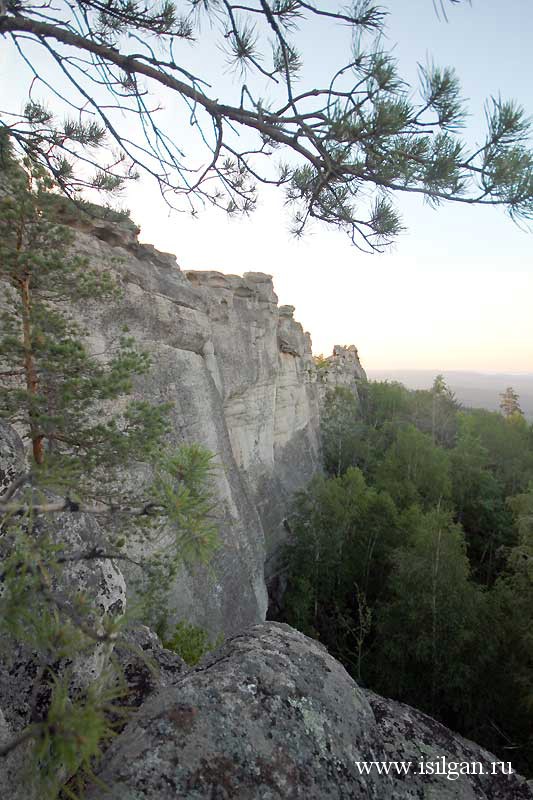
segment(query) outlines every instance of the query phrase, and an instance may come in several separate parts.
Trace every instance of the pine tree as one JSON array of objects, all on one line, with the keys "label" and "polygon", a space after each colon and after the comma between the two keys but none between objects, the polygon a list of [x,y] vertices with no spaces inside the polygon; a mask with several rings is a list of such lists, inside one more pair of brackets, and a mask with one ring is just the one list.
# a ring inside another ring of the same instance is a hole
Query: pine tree
[{"label": "pine tree", "polygon": [[[149,358],[126,333],[104,353],[92,354],[87,345],[88,334],[76,319],[77,304],[117,302],[120,290],[108,273],[94,269],[74,252],[72,233],[49,220],[54,188],[46,171],[30,162],[17,164],[4,137],[0,151],[4,191],[0,196],[0,282],[2,294],[0,341],[0,417],[20,431],[28,450],[26,464],[0,499],[0,638],[8,651],[29,653],[39,664],[33,698],[48,697],[39,716],[15,740],[0,749],[0,758],[25,739],[34,740],[35,776],[39,776],[42,797],[55,798],[66,776],[80,766],[88,767],[110,730],[107,724],[110,686],[117,680],[109,662],[113,644],[120,631],[120,619],[101,616],[66,571],[75,564],[84,564],[88,570],[106,560],[129,560],[128,549],[134,541],[146,546],[138,580],[144,588],[143,621],[161,620],[165,613],[165,595],[183,560],[207,557],[215,543],[215,530],[209,519],[211,503],[206,483],[212,456],[197,445],[168,452],[165,443],[167,407],[127,399],[136,377],[150,370]],[[103,543],[76,550],[62,533],[66,515],[82,513],[99,522]],[[71,691],[72,670],[66,664],[96,651],[103,660],[99,678],[74,697]],[[138,469],[144,478],[124,480],[129,471]],[[164,553],[157,547],[164,531]]]},{"label": "pine tree", "polygon": [[[434,205],[447,201],[504,206],[514,220],[527,221],[533,216],[529,118],[520,105],[493,96],[486,105],[486,135],[473,147],[462,133],[467,113],[456,71],[429,64],[419,69],[419,87],[411,86],[399,72],[393,50],[385,47],[387,9],[371,0],[354,0],[350,3],[294,0],[262,0],[256,3],[204,0],[176,3],[171,0],[143,4],[129,0],[76,0],[53,8],[6,0],[0,19],[0,34],[12,48],[13,58],[34,72],[26,106],[23,97],[0,114],[0,125],[8,127],[21,150],[52,170],[63,190],[73,192],[85,185],[105,189],[144,170],[156,181],[168,204],[195,213],[208,202],[230,214],[253,212],[260,183],[285,189],[287,205],[293,209],[293,233],[299,236],[314,219],[345,231],[355,245],[367,251],[382,251],[404,228],[393,198],[405,192],[418,193]],[[305,70],[306,55],[316,59],[314,50],[304,51],[306,25],[320,25],[321,41],[327,42],[336,22],[350,29],[352,42],[344,55],[339,47],[332,72],[320,75]],[[192,71],[184,46],[207,50],[209,59],[196,52],[201,69]],[[160,111],[169,101],[179,123],[173,129]],[[234,87],[217,83],[228,67],[234,70]],[[180,136],[181,128],[190,130],[203,154],[190,150],[190,136]]]}]

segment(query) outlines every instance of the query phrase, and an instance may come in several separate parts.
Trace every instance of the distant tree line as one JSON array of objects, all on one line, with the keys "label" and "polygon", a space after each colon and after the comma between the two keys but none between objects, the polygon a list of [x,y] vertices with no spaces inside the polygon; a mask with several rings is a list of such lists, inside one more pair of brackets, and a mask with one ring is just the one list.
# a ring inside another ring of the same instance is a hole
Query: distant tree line
[{"label": "distant tree line", "polygon": [[361,385],[359,401],[346,389],[338,388],[326,397],[323,430],[324,474],[314,479],[306,491],[297,494],[288,524],[292,534],[286,553],[288,584],[281,617],[307,634],[321,639],[358,680],[375,690],[418,707],[509,760],[522,772],[533,774],[533,634],[533,427],[526,422],[512,388],[502,395],[502,414],[479,409],[463,410],[440,375],[429,391],[409,391],[400,383],[368,383]]}]

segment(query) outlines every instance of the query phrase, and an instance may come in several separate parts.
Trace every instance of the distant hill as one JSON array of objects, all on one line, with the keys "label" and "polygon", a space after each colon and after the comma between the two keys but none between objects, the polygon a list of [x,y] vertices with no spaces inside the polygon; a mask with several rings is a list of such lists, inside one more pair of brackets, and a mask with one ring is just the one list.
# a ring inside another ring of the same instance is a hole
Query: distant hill
[{"label": "distant hill", "polygon": [[455,393],[458,399],[464,406],[484,408],[490,410],[499,410],[499,394],[511,385],[520,397],[520,403],[525,415],[529,420],[533,420],[533,373],[508,374],[504,373],[484,373],[478,372],[416,369],[372,370],[366,369],[369,380],[381,380],[398,381],[411,389],[430,389],[434,378],[439,372],[443,374],[448,385]]}]

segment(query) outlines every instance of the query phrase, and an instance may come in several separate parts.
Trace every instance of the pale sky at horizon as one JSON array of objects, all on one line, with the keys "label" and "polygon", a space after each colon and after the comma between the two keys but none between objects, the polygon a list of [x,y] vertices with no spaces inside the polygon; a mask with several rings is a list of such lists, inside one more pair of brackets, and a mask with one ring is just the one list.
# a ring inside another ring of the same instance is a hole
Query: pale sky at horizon
[{"label": "pale sky at horizon", "polygon": [[[314,351],[328,353],[336,343],[357,345],[364,366],[369,369],[399,368],[466,369],[481,371],[533,372],[533,276],[532,237],[518,229],[501,210],[455,204],[432,210],[411,195],[399,199],[407,230],[389,254],[368,256],[353,248],[344,234],[317,228],[298,242],[290,237],[281,191],[264,190],[257,212],[249,219],[229,221],[222,212],[206,211],[196,220],[175,213],[170,219],[156,188],[144,182],[129,190],[124,202],[141,228],[141,239],[175,254],[182,269],[210,269],[240,274],[252,270],[272,274],[280,302],[296,306],[295,318],[312,334]],[[438,19],[431,0],[391,0],[383,3],[390,11],[388,36],[399,62],[400,74],[414,82],[417,62],[426,62],[430,55],[438,65],[456,66],[472,115],[469,123],[478,139],[482,137],[483,101],[492,94],[515,99],[533,114],[533,50],[530,43],[533,32],[533,3],[528,0],[507,0],[504,13],[498,0],[473,0],[472,5],[447,6],[449,23]],[[340,45],[336,39],[316,47],[311,29],[300,44],[320,53],[320,63],[311,67],[329,74],[328,59]],[[2,83],[16,64],[9,56],[0,62]],[[12,82],[8,94],[16,91]]]}]

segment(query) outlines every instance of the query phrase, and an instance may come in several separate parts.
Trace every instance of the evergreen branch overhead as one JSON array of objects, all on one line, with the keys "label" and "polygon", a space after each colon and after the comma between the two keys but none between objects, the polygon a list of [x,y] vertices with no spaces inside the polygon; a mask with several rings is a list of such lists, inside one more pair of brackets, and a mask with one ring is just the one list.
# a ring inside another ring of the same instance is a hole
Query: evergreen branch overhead
[{"label": "evergreen branch overhead", "polygon": [[[19,149],[51,171],[62,190],[74,195],[91,186],[111,193],[144,171],[157,182],[168,205],[195,213],[209,203],[232,214],[253,211],[260,183],[285,187],[288,206],[293,210],[293,230],[299,235],[316,219],[345,231],[356,245],[370,251],[381,251],[403,230],[394,198],[403,193],[420,194],[434,204],[445,202],[503,206],[514,220],[527,223],[533,216],[531,121],[517,104],[498,98],[489,100],[486,112],[487,133],[483,144],[470,146],[465,125],[467,110],[455,71],[430,64],[421,67],[418,97],[400,76],[395,60],[383,45],[387,11],[370,0],[356,0],[347,8],[298,0],[191,2],[186,7],[166,1],[146,7],[128,0],[84,0],[50,7],[10,0],[0,20],[0,34],[10,39],[23,63],[34,73],[29,100],[22,118],[4,108],[0,120]],[[312,20],[322,28],[324,41],[336,22],[352,31],[353,46],[332,76],[324,74],[322,85],[308,86],[305,52],[298,37],[302,24]],[[236,104],[219,97],[208,61],[201,75],[190,69],[181,47],[185,45],[224,53],[241,101]],[[40,91],[69,103],[63,120],[37,96]],[[163,116],[163,106],[181,120],[184,137],[177,136]],[[35,45],[41,46],[45,63],[59,71],[52,77],[36,63]],[[374,209],[387,207],[388,225]],[[197,146],[191,145],[187,127],[197,136]]]}]

